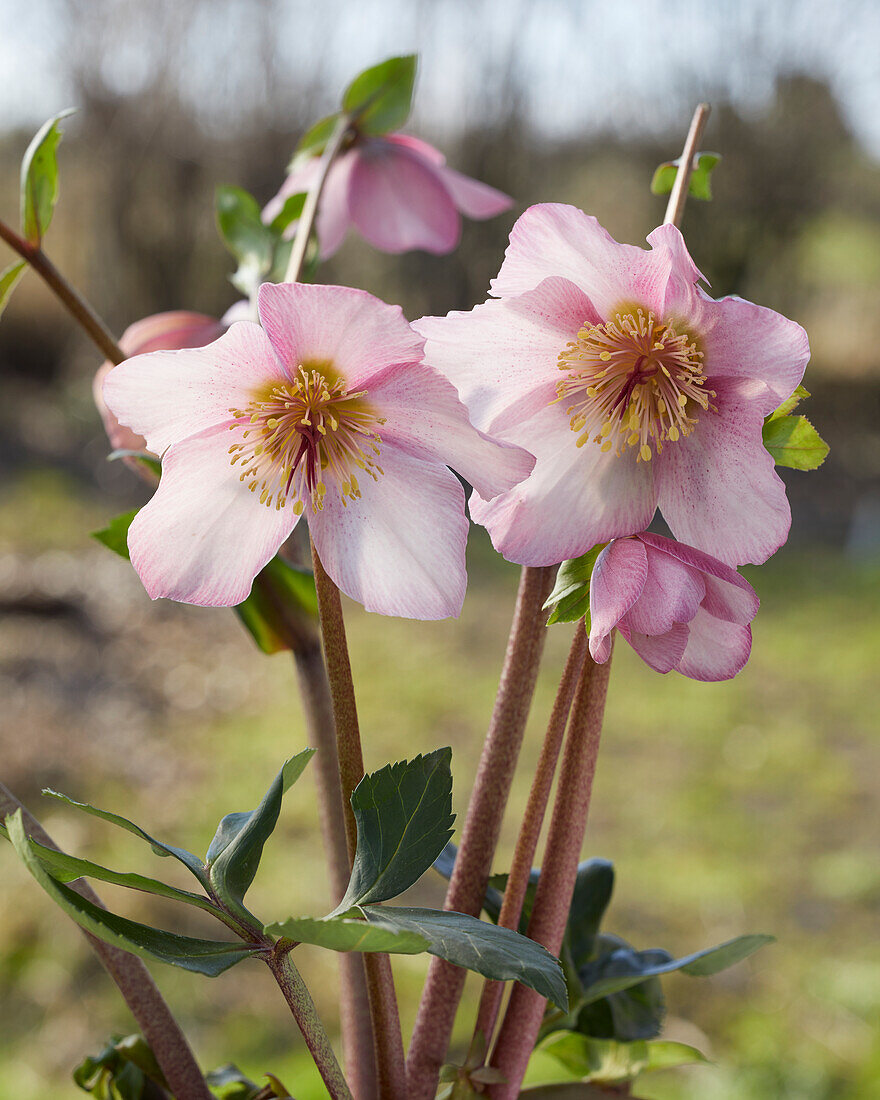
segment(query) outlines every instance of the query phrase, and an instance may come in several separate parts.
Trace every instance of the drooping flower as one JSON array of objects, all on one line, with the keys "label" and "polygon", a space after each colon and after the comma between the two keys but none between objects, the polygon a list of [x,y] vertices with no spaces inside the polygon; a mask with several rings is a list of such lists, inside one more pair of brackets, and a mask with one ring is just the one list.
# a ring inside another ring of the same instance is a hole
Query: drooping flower
[{"label": "drooping flower", "polygon": [[104,399],[119,421],[145,437],[149,449],[162,456],[162,478],[153,499],[138,513],[128,533],[131,559],[149,594],[204,605],[234,605],[247,597],[253,579],[305,515],[321,561],[340,589],[373,611],[429,620],[457,614],[464,598],[466,522],[463,490],[448,463],[487,498],[507,490],[529,472],[535,460],[520,448],[494,441],[473,428],[452,384],[422,362],[423,342],[396,308],[356,289],[323,285],[265,284],[258,293],[261,325],[239,321],[215,342],[199,350],[161,351],[128,360],[111,371],[104,384]]},{"label": "drooping flower", "polygon": [[517,221],[490,300],[467,313],[422,318],[413,325],[426,339],[426,360],[454,382],[478,428],[529,449],[538,458],[532,475],[511,491],[472,509],[473,517],[488,528],[497,549],[509,559],[527,565],[547,565],[580,556],[596,544],[646,529],[658,505],[675,536],[731,565],[764,561],[786,540],[791,516],[783,485],[762,442],[762,418],[788,397],[800,382],[810,353],[802,327],[772,311],[735,297],[713,300],[696,284],[701,278],[676,227],[664,225],[649,234],[650,251],[615,242],[595,219],[570,206],[549,204],[532,207]]},{"label": "drooping flower", "polygon": [[[321,198],[316,225],[322,259],[335,254],[352,222],[370,244],[391,254],[417,249],[441,255],[455,250],[461,236],[461,214],[473,219],[488,219],[510,208],[513,200],[498,190],[448,167],[441,152],[422,140],[400,133],[374,137],[361,135],[331,165]],[[288,197],[310,189],[318,173],[320,157],[313,157],[293,169],[277,195],[265,206],[264,220],[269,222],[278,215]],[[295,224],[288,228],[287,236],[295,231]]]},{"label": "drooping flower", "polygon": [[699,681],[717,681],[731,678],[743,668],[751,650],[751,624],[760,604],[752,587],[733,569],[706,554],[668,538],[645,532],[635,536],[612,540],[597,557],[590,584],[590,651],[596,661],[603,664],[610,655],[612,631],[616,628],[649,666],[662,674],[674,670]]}]

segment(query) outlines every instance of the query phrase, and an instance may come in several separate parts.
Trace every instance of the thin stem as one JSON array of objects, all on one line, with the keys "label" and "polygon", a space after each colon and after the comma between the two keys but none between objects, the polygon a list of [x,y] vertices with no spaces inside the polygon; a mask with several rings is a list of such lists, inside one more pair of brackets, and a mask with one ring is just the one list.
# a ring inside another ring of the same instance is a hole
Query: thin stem
[{"label": "thin stem", "polygon": [[[355,697],[339,589],[324,569],[313,543],[312,556],[324,649],[336,730],[336,746],[344,807],[349,856],[353,861],[357,840],[356,824],[350,802],[352,791],[365,773]],[[382,1100],[407,1100],[403,1043],[390,959],[386,954],[366,953],[364,963],[372,1023],[379,1089]]]},{"label": "thin stem", "polygon": [[[188,1042],[142,960],[136,956],[108,944],[85,931],[86,938],[120,991],[147,1042],[150,1046],[175,1097],[179,1100],[211,1100],[211,1095]],[[20,809],[27,834],[43,845],[57,851],[61,850],[40,824],[5,786],[0,783],[0,819]],[[101,899],[82,878],[69,884],[72,889],[94,904],[103,906]]]},{"label": "thin stem", "polygon": [[30,265],[44,280],[93,342],[105,358],[116,364],[128,358],[118,345],[108,327],[90,305],[60,273],[39,246],[31,244],[0,220],[0,237]]},{"label": "thin stem", "polygon": [[[558,786],[536,895],[528,930],[529,937],[542,944],[553,954],[559,954],[568,917],[587,820],[601,734],[611,659],[600,665],[586,655],[586,664],[577,690],[562,759]],[[492,1100],[512,1100],[519,1095],[520,1086],[540,1028],[546,1002],[540,995],[522,985],[516,985],[513,990],[492,1058],[492,1065],[504,1075],[506,1083],[489,1088]]]},{"label": "thin stem", "polygon": [[668,202],[663,223],[679,226],[683,213],[688,194],[688,186],[693,170],[693,162],[705,126],[711,110],[708,104],[700,103],[695,110],[685,142],[675,180]]},{"label": "thin stem", "polygon": [[345,140],[351,132],[352,120],[347,114],[341,114],[322,155],[316,180],[308,193],[299,219],[290,257],[285,275],[285,282],[298,282],[301,276],[308,244],[312,231],[320,200],[331,165],[340,151]]},{"label": "thin stem", "polygon": [[[555,699],[516,845],[498,921],[500,927],[518,929],[558,759],[576,688],[586,662],[588,638],[582,620],[577,626],[570,651]],[[486,1050],[490,1048],[504,991],[504,982],[486,980],[484,985],[471,1050],[476,1051],[482,1035]]]},{"label": "thin stem", "polygon": [[[480,911],[533,695],[546,634],[545,617],[541,609],[553,583],[553,567],[523,568],[517,601],[498,692],[462,832],[460,847],[445,901],[445,909],[477,915]],[[435,957],[430,966],[415,1025],[407,1066],[409,1100],[432,1100],[446,1053],[465,978],[465,971]]]},{"label": "thin stem", "polygon": [[266,961],[289,1006],[332,1100],[352,1100],[352,1095],[305,983],[291,960],[289,950],[275,950]]}]

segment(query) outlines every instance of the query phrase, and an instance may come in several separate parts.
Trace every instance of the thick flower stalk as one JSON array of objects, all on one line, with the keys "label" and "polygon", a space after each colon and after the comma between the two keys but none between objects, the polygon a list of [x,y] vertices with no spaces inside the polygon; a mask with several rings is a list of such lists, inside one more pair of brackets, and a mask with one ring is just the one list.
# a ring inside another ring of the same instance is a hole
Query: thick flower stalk
[{"label": "thick flower stalk", "polygon": [[601,664],[610,658],[613,631],[615,627],[649,666],[662,674],[674,670],[698,681],[719,681],[734,677],[747,662],[751,647],[750,623],[758,612],[759,600],[751,586],[734,569],[693,548],[647,531],[631,538],[615,539],[598,556],[590,583],[590,653]]},{"label": "thick flower stalk", "polygon": [[[326,180],[316,223],[321,255],[324,260],[337,251],[352,223],[373,247],[392,254],[418,249],[437,254],[449,253],[457,247],[461,234],[462,214],[473,219],[488,219],[512,207],[512,198],[447,166],[443,154],[424,141],[408,135],[368,136],[354,133],[348,148],[334,160]],[[320,158],[313,156],[295,160],[292,171],[276,196],[266,206],[263,217],[268,223],[277,216],[289,196],[312,189],[320,170]],[[297,228],[295,222],[286,233],[291,237]]]},{"label": "thick flower stalk", "polygon": [[129,533],[130,558],[149,594],[204,605],[234,605],[246,598],[253,580],[305,514],[321,563],[341,590],[373,611],[430,620],[457,614],[464,600],[466,524],[464,491],[447,462],[488,499],[510,488],[530,472],[534,459],[517,446],[494,441],[473,428],[452,384],[422,362],[423,343],[399,311],[360,290],[330,286],[265,284],[259,294],[260,325],[240,321],[209,347],[136,356],[111,370],[104,384],[104,400],[119,422],[145,438],[148,449],[162,456],[162,478],[156,493],[132,523]]},{"label": "thick flower stalk", "polygon": [[714,301],[697,285],[700,278],[677,227],[664,225],[649,234],[650,250],[616,243],[593,218],[570,206],[548,203],[530,208],[515,224],[504,262],[491,290],[496,297],[468,312],[420,319],[414,326],[426,339],[426,360],[454,382],[478,428],[527,448],[538,457],[532,476],[507,493],[472,508],[473,517],[488,528],[497,549],[508,559],[528,565],[545,565],[580,556],[598,543],[645,530],[658,505],[675,537],[732,565],[764,562],[786,539],[791,517],[784,486],[762,441],[763,418],[789,396],[801,380],[810,352],[803,328],[771,310],[734,297]]}]

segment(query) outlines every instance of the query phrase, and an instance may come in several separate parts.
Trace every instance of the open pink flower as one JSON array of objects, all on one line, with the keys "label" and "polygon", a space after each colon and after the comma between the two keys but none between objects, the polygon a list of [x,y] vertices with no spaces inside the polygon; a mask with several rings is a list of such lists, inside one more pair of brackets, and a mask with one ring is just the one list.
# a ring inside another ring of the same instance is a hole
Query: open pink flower
[{"label": "open pink flower", "polygon": [[[336,159],[330,169],[321,198],[316,224],[322,258],[327,258],[339,248],[351,223],[376,248],[393,254],[420,248],[439,255],[453,251],[461,235],[461,213],[473,219],[487,219],[512,207],[512,199],[499,191],[448,167],[441,152],[417,138],[399,133],[378,137],[358,136],[351,147]],[[309,190],[318,174],[319,158],[313,157],[293,170],[276,196],[266,205],[263,219],[268,222],[275,218],[290,195]],[[287,235],[291,235],[296,227],[290,226]]]},{"label": "open pink flower", "polygon": [[646,532],[632,537],[612,540],[597,557],[590,584],[590,651],[596,661],[603,664],[610,655],[612,631],[616,628],[648,665],[662,674],[674,670],[700,681],[718,681],[734,677],[746,663],[751,649],[750,623],[757,613],[759,602],[754,590],[736,571],[704,553],[668,538]]},{"label": "open pink flower", "polygon": [[236,605],[248,595],[253,580],[305,514],[322,563],[339,588],[374,611],[423,619],[447,617],[460,611],[466,583],[464,555],[467,530],[463,490],[448,462],[486,498],[505,491],[530,472],[534,459],[518,447],[498,443],[474,429],[452,384],[422,363],[423,343],[399,310],[359,290],[325,285],[265,284],[258,293],[261,324],[238,322],[210,346],[197,350],[161,351],[128,360],[111,371],[104,384],[104,399],[119,421],[145,437],[149,449],[162,456],[162,478],[154,497],[137,515],[128,533],[131,559],[149,594],[204,605]]},{"label": "open pink flower", "polygon": [[527,565],[546,565],[582,555],[597,543],[646,529],[658,505],[675,536],[733,565],[766,560],[786,540],[791,517],[784,487],[762,442],[762,422],[799,384],[810,353],[805,332],[797,324],[770,310],[732,296],[715,302],[696,283],[701,278],[677,229],[666,224],[649,234],[650,251],[615,242],[595,219],[570,206],[549,204],[531,207],[517,222],[490,300],[469,312],[423,318],[413,325],[426,339],[425,359],[453,381],[478,428],[528,448],[538,458],[532,476],[508,493],[472,509],[473,518],[488,528],[497,549],[509,559]]}]

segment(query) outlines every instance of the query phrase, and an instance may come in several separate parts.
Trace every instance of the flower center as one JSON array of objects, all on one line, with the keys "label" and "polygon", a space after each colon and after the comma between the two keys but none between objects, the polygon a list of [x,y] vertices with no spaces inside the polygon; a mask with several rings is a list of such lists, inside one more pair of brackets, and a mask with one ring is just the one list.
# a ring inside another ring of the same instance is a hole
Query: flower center
[{"label": "flower center", "polygon": [[571,430],[580,434],[576,445],[580,447],[592,439],[606,453],[616,446],[618,456],[630,447],[638,447],[638,461],[650,461],[654,452],[661,453],[664,442],[674,443],[693,430],[699,410],[714,409],[709,400],[716,394],[706,388],[701,353],[687,333],[677,333],[671,326],[657,322],[653,314],[636,307],[632,311],[616,313],[613,319],[597,325],[586,324],[559,355],[559,369],[568,373],[557,385],[558,401],[567,400]]},{"label": "flower center", "polygon": [[308,500],[314,513],[322,509],[328,482],[339,491],[343,503],[361,496],[354,467],[364,471],[375,480],[383,472],[373,456],[378,456],[381,439],[374,428],[385,423],[363,400],[366,391],[349,393],[343,381],[322,363],[320,370],[300,366],[295,380],[270,383],[244,409],[230,408],[234,421],[229,430],[239,430],[246,419],[249,423],[236,443],[229,447],[232,465],[241,464],[240,481],[249,481],[248,489],[259,494],[260,502],[281,510],[291,496],[296,499],[292,510],[299,516]]}]

